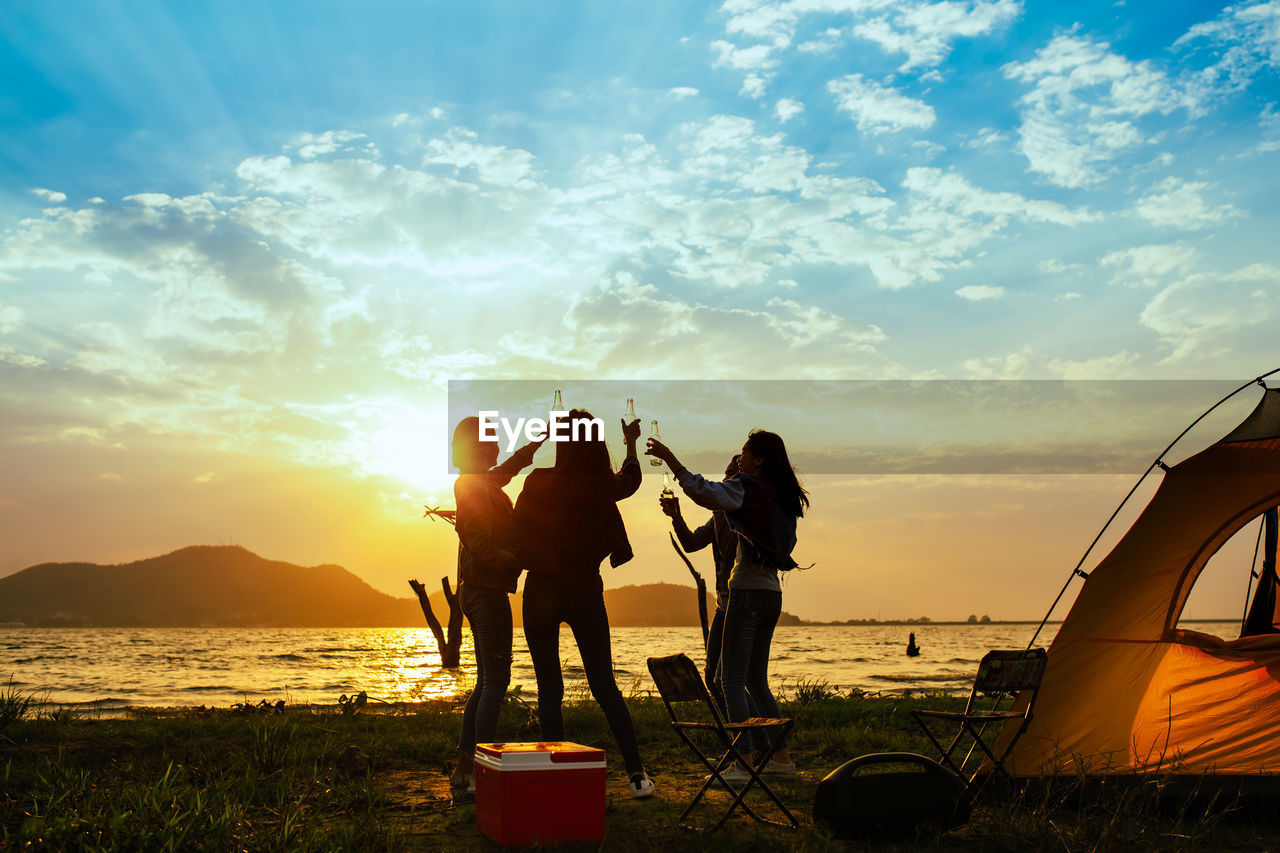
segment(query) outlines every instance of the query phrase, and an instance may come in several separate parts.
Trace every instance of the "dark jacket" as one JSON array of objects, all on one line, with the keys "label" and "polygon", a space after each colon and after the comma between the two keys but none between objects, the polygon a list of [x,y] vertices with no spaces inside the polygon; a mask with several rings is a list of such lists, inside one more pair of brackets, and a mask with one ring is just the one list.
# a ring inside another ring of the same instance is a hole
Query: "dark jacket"
[{"label": "dark jacket", "polygon": [[759,556],[758,561],[781,570],[790,570],[798,565],[791,555],[796,543],[796,517],[784,512],[773,486],[767,481],[755,475],[740,473],[733,478],[743,484],[744,493],[741,506],[725,513],[729,525]]},{"label": "dark jacket", "polygon": [[616,503],[637,492],[642,479],[639,463],[634,457],[627,457],[618,472],[604,475],[580,475],[559,473],[553,468],[535,470],[529,474],[515,507],[514,516],[515,540],[520,562],[529,572],[525,593],[568,587],[603,588],[598,569],[606,555],[614,568],[625,563],[634,556]]},{"label": "dark jacket", "polygon": [[455,523],[459,539],[458,562],[458,579],[460,584],[512,593],[516,591],[520,569],[516,563],[512,538],[513,505],[502,488],[523,468],[531,462],[535,448],[528,444],[502,464],[483,474],[461,474],[454,484],[455,504],[457,508]]}]

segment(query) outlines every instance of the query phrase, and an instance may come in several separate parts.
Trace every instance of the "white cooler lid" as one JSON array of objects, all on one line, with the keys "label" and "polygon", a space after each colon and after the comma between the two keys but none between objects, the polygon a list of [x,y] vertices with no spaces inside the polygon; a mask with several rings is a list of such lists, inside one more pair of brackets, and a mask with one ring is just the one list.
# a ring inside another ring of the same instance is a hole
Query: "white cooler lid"
[{"label": "white cooler lid", "polygon": [[478,763],[499,771],[597,769],[605,768],[604,751],[569,742],[527,742],[523,743],[495,743],[477,744],[475,758]]}]

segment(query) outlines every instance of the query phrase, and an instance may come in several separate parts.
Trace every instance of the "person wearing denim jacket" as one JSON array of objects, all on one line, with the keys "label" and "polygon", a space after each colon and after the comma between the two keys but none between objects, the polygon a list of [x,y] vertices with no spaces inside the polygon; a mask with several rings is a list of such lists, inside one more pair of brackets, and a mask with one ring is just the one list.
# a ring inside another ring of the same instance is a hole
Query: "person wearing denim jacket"
[{"label": "person wearing denim jacket", "polygon": [[[738,546],[729,580],[729,602],[726,610],[721,658],[722,681],[730,722],[740,722],[748,718],[752,701],[763,716],[779,717],[778,705],[768,684],[768,668],[772,636],[781,612],[782,591],[778,572],[793,569],[797,565],[791,554],[796,544],[796,522],[808,505],[807,493],[799,483],[780,435],[755,429],[748,436],[739,459],[739,473],[721,482],[711,481],[687,470],[661,441],[650,438],[645,452],[668,463],[686,496],[706,509],[724,512],[728,524],[738,536]],[[790,776],[796,772],[787,744],[779,744],[763,772]],[[751,758],[758,759],[770,746],[763,732],[758,731],[751,733]],[[733,767],[725,778],[743,778],[747,771]]]}]

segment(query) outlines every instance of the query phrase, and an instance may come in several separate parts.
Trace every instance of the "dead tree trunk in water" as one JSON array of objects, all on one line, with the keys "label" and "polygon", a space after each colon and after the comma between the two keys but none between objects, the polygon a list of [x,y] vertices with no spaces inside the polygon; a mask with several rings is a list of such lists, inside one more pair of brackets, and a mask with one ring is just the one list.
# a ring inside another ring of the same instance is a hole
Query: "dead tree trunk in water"
[{"label": "dead tree trunk in water", "polygon": [[704,652],[707,645],[709,633],[707,605],[706,600],[706,585],[704,579],[694,568],[691,562],[679,546],[673,536],[669,534],[670,541],[677,553],[685,564],[695,580],[698,598],[700,621],[704,643]]},{"label": "dead tree trunk in water", "polygon": [[448,577],[443,577],[441,583],[449,610],[447,633],[434,613],[424,585],[414,578],[408,582],[417,595],[425,618],[435,637],[441,658],[441,664],[444,668],[457,669],[460,665],[461,633],[463,614],[457,594],[452,588]]}]

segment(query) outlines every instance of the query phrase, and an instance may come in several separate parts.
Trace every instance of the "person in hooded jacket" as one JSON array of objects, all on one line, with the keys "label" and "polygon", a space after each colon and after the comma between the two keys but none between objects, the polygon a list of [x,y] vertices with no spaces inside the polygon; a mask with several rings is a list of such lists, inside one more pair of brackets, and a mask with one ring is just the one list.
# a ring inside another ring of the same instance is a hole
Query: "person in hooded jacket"
[{"label": "person in hooded jacket", "polygon": [[599,566],[607,556],[613,568],[626,563],[634,556],[616,503],[636,493],[642,478],[636,450],[640,429],[638,420],[622,424],[627,457],[614,473],[603,437],[586,435],[573,422],[593,420],[589,412],[575,409],[569,413],[570,435],[577,433],[575,440],[557,441],[555,467],[532,470],[515,505],[514,522],[520,558],[527,571],[523,597],[524,632],[535,671],[542,739],[552,741],[565,739],[562,706],[564,688],[559,651],[560,624],[568,624],[575,638],[591,694],[600,705],[625,762],[631,796],[638,798],[652,797],[654,786],[645,771],[630,714],[614,676],[609,626]]}]

